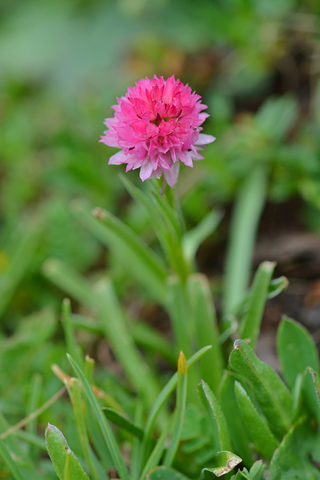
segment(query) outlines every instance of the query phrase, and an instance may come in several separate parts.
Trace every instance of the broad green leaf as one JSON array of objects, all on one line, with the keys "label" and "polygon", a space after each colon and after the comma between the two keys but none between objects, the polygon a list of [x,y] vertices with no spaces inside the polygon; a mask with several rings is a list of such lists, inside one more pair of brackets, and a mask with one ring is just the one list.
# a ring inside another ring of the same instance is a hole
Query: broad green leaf
[{"label": "broad green leaf", "polygon": [[298,112],[297,100],[289,96],[284,96],[279,98],[269,97],[262,105],[255,117],[255,125],[259,127],[266,136],[270,139],[280,140],[285,136],[295,120]]},{"label": "broad green leaf", "polygon": [[236,381],[235,384],[235,393],[240,412],[255,448],[259,454],[267,460],[270,461],[274,452],[278,445],[278,443],[265,422],[258,413],[255,407],[251,401],[245,390],[240,383]]},{"label": "broad green leaf", "polygon": [[163,463],[164,465],[169,467],[172,463],[177,452],[181,436],[184,420],[186,406],[187,392],[187,378],[188,370],[185,355],[181,350],[178,362],[178,369],[177,392],[176,407],[171,440],[166,453]]},{"label": "broad green leaf", "polygon": [[246,378],[252,385],[255,397],[259,403],[260,407],[268,422],[270,429],[277,438],[281,438],[291,426],[292,404],[292,398],[290,392],[275,371],[267,364],[259,360],[249,345],[243,340],[236,340],[232,351],[229,358],[230,367],[235,371]]},{"label": "broad green leaf", "polygon": [[203,360],[199,362],[201,378],[205,380],[216,395],[222,375],[223,363],[223,358],[221,348],[218,339],[219,334],[217,325],[217,321],[209,285],[207,277],[200,274],[189,276],[188,281],[188,290],[190,298],[192,313],[191,317],[194,319],[194,328],[196,333],[197,347],[201,348],[206,345],[211,344],[212,348]]},{"label": "broad green leaf", "polygon": [[217,427],[220,446],[220,450],[231,450],[231,442],[226,420],[224,416],[223,412],[219,403],[215,396],[206,383],[202,380],[198,387],[200,398],[206,410],[211,422],[213,427],[213,432]]},{"label": "broad green leaf", "polygon": [[254,278],[253,285],[250,295],[249,307],[247,312],[240,325],[239,331],[241,339],[249,339],[251,347],[254,349],[259,333],[264,309],[267,298],[268,289],[275,265],[275,262],[263,262],[259,267],[257,272]]},{"label": "broad green leaf", "polygon": [[247,466],[251,465],[254,461],[250,447],[250,439],[241,416],[236,399],[234,386],[235,382],[239,377],[234,373],[229,371],[225,371],[222,380],[220,388],[220,404],[226,420],[232,443],[234,447],[233,450],[237,452],[241,457],[245,465]]},{"label": "broad green leaf", "polygon": [[285,317],[281,322],[277,335],[277,351],[282,369],[283,377],[291,389],[293,389],[298,375],[299,374],[303,373],[306,367],[311,367],[314,371],[319,372],[319,358],[317,349],[314,341],[308,331],[300,324],[291,319]]},{"label": "broad green leaf", "polygon": [[109,421],[110,421],[119,427],[125,430],[133,435],[138,438],[141,439],[143,438],[143,430],[126,417],[115,410],[107,407],[101,409],[103,410],[103,411]]},{"label": "broad green leaf", "polygon": [[152,470],[151,471],[147,476],[147,480],[190,480],[184,475],[183,475],[179,472],[169,467],[161,466],[159,466]]},{"label": "broad green leaf", "polygon": [[213,462],[213,466],[209,468],[204,468],[201,473],[203,480],[210,479],[213,474],[216,478],[226,474],[242,462],[242,459],[233,453],[228,451],[220,451],[215,457]]},{"label": "broad green leaf", "polygon": [[299,375],[295,386],[295,407],[294,412],[293,419],[296,420],[303,414],[307,412],[320,424],[320,382],[319,375],[315,372],[308,366],[305,371],[302,375]]},{"label": "broad green leaf", "polygon": [[320,461],[320,439],[319,430],[313,428],[312,424],[307,418],[301,418],[290,430],[283,440],[273,457],[270,467],[267,473],[268,480],[292,480],[297,478],[307,480],[320,480],[320,471],[318,466]]},{"label": "broad green leaf", "polygon": [[224,314],[235,313],[237,306],[241,301],[249,284],[253,250],[258,224],[265,200],[266,192],[266,172],[263,166],[259,165],[250,173],[241,186],[234,209],[232,220],[226,259],[223,310]]},{"label": "broad green leaf", "polygon": [[68,354],[68,359],[73,369],[82,383],[83,389],[86,395],[100,426],[103,437],[107,445],[111,455],[114,465],[118,472],[120,477],[123,480],[131,480],[126,466],[123,459],[119,448],[111,428],[99,405],[97,400],[86,378],[79,367]]},{"label": "broad green leaf", "polygon": [[[45,435],[46,437],[47,448],[48,452],[57,474],[60,480],[82,480],[89,479],[88,475],[84,471],[77,458],[70,449],[62,433],[55,426],[48,424]],[[66,471],[68,475],[66,479],[65,475]]]},{"label": "broad green leaf", "polygon": [[95,236],[104,244],[111,248],[125,269],[145,287],[149,290],[153,296],[163,304],[165,304],[166,295],[165,282],[167,274],[164,266],[162,262],[146,244],[128,227],[111,213],[99,208],[92,213],[90,208],[85,204],[78,202],[74,206],[74,212],[78,218],[90,231]]}]

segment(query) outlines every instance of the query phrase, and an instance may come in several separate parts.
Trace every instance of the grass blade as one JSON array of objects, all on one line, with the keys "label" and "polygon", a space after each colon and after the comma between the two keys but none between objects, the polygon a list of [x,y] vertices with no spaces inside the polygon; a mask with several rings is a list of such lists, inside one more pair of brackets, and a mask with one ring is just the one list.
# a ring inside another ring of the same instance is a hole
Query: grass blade
[{"label": "grass blade", "polygon": [[15,480],[27,480],[23,473],[21,471],[16,464],[16,463],[12,458],[10,453],[0,436],[0,454],[4,462]]},{"label": "grass blade", "polygon": [[254,349],[259,335],[261,322],[268,293],[268,289],[275,266],[275,262],[263,262],[259,267],[257,272],[254,278],[252,290],[250,294],[250,298],[248,311],[240,325],[240,338],[250,340],[250,346]]},{"label": "grass blade", "polygon": [[119,477],[123,480],[131,480],[126,466],[122,458],[121,453],[117,444],[111,428],[105,416],[102,411],[94,394],[86,378],[82,372],[80,368],[69,355],[67,355],[70,363],[76,374],[82,383],[83,389],[85,393],[97,419],[101,429],[102,434],[110,452],[114,465],[118,472]]},{"label": "grass blade", "polygon": [[226,451],[232,451],[231,442],[226,420],[224,416],[220,405],[218,401],[208,385],[202,380],[198,387],[200,398],[207,412],[213,426],[213,432],[215,432],[217,427],[220,446],[217,450]]},{"label": "grass blade", "polygon": [[267,179],[265,170],[263,166],[257,166],[243,183],[239,192],[234,209],[231,226],[231,230],[229,236],[230,240],[227,251],[225,271],[225,278],[223,308],[224,314],[228,314],[233,313],[239,303],[249,284],[252,256],[258,224],[265,200]]},{"label": "grass blade", "polygon": [[87,205],[77,202],[74,206],[74,211],[78,218],[88,229],[97,238],[104,244],[113,250],[121,264],[146,288],[147,288],[154,297],[164,305],[166,301],[166,296],[165,281],[167,274],[164,266],[160,258],[156,256],[150,248],[133,231],[117,218],[110,213],[102,209],[95,209],[93,213]]},{"label": "grass blade", "polygon": [[165,458],[163,464],[170,467],[173,461],[177,451],[179,444],[181,436],[184,419],[186,405],[187,391],[187,372],[188,370],[185,356],[181,350],[181,352],[178,361],[178,369],[177,392],[177,396],[175,416],[171,441],[168,447]]}]

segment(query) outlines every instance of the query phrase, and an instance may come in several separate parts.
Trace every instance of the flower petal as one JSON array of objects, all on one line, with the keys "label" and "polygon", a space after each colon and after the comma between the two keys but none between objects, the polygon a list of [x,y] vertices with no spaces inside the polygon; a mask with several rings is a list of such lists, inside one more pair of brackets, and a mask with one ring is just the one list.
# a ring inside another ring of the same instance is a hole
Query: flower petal
[{"label": "flower petal", "polygon": [[171,170],[168,170],[164,171],[164,176],[167,183],[170,187],[174,187],[174,186],[176,183],[179,175],[180,165],[179,163],[175,163],[171,168]]},{"label": "flower petal", "polygon": [[140,177],[142,181],[144,181],[152,177],[153,175],[153,165],[150,161],[148,162],[140,168]]},{"label": "flower petal", "polygon": [[211,135],[203,134],[199,134],[198,140],[195,143],[195,145],[206,145],[210,143],[211,143],[217,139]]},{"label": "flower petal", "polygon": [[108,162],[109,165],[119,165],[123,163],[126,163],[128,159],[128,156],[123,153],[125,152],[122,151],[120,151],[115,154],[111,156]]}]

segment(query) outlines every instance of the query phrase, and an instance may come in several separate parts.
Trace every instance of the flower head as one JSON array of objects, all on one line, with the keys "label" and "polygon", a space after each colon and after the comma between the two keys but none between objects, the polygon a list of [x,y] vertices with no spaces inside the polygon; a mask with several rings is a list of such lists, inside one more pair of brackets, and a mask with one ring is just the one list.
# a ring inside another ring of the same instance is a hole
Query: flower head
[{"label": "flower head", "polygon": [[127,164],[126,171],[140,168],[140,177],[142,181],[149,179],[154,176],[160,178],[163,174],[166,181],[173,188],[178,178],[180,164],[179,160],[189,167],[193,167],[193,160],[198,160],[203,158],[200,154],[201,147],[215,140],[213,136],[199,133],[202,129],[200,126],[209,115],[201,111],[208,107],[201,103],[201,97],[191,90],[191,88],[172,76],[166,80],[155,77],[151,79],[145,78],[136,83],[134,87],[129,87],[125,96],[117,99],[119,104],[112,106],[115,112],[113,118],[104,119],[108,129],[101,138],[101,142],[109,146],[121,148],[119,152],[109,158],[109,164],[115,165],[122,164]]}]

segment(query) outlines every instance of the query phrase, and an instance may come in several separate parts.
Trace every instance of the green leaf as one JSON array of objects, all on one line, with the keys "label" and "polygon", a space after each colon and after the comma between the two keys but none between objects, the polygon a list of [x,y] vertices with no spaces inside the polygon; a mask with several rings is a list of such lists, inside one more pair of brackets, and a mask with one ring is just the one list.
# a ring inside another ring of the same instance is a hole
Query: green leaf
[{"label": "green leaf", "polygon": [[171,468],[163,466],[159,466],[152,470],[147,476],[147,480],[189,480],[188,477],[187,477],[183,475],[179,472]]},{"label": "green leaf", "polygon": [[314,371],[319,372],[319,358],[317,349],[314,341],[308,331],[301,325],[288,317],[287,317],[284,318],[281,322],[277,335],[277,350],[282,370],[283,376],[290,388],[293,389],[298,375],[299,374],[303,373],[306,367],[311,367]]},{"label": "green leaf", "polygon": [[163,453],[167,439],[170,428],[170,422],[168,422],[168,423],[161,434],[154,447],[149,457],[146,462],[140,477],[140,480],[145,480],[145,479],[147,475],[151,470],[157,466],[163,454]]},{"label": "green leaf", "polygon": [[285,136],[295,120],[297,115],[298,109],[297,101],[293,98],[288,96],[284,96],[280,98],[270,97],[267,99],[259,110],[255,117],[255,125],[259,127],[263,132],[266,135],[271,139],[280,140]]},{"label": "green leaf", "polygon": [[239,331],[241,339],[249,339],[251,346],[254,350],[258,337],[264,309],[267,298],[269,285],[275,266],[275,262],[263,262],[259,267],[257,272],[254,278],[252,290],[251,291],[248,311],[241,323]]},{"label": "green leaf", "polygon": [[35,222],[26,226],[22,232],[16,232],[17,239],[19,237],[19,242],[16,246],[14,251],[11,256],[7,270],[2,274],[0,276],[0,318],[11,300],[14,293],[26,272],[32,260],[38,246],[42,232],[42,226],[38,223]]},{"label": "green leaf", "polygon": [[320,382],[319,375],[315,372],[309,367],[308,367],[302,375],[299,375],[295,390],[295,409],[293,418],[296,419],[306,412],[320,424]]},{"label": "green leaf", "polygon": [[226,420],[232,443],[234,447],[233,450],[237,452],[241,457],[245,465],[247,466],[251,465],[254,461],[250,447],[250,439],[241,416],[235,394],[235,389],[234,387],[235,381],[240,378],[234,373],[229,371],[225,371],[222,380],[220,390],[220,404]]},{"label": "green leaf", "polygon": [[212,347],[204,359],[199,362],[201,378],[205,380],[216,395],[221,380],[223,367],[223,358],[221,348],[218,339],[219,334],[218,330],[217,321],[213,304],[212,297],[208,280],[204,275],[198,274],[188,277],[188,290],[190,298],[192,310],[192,315],[197,342],[197,347],[200,348],[211,343]]},{"label": "green leaf", "polygon": [[[149,448],[151,442],[151,438],[152,430],[154,426],[156,420],[164,404],[176,387],[178,379],[178,373],[176,372],[162,389],[151,410],[148,417],[144,431],[144,435],[142,447],[142,453],[141,457],[144,458]],[[188,369],[208,351],[212,346],[206,346],[194,354],[187,362]]]},{"label": "green leaf", "polygon": [[[60,480],[82,480],[89,479],[88,475],[84,471],[78,460],[69,447],[62,433],[55,426],[48,424],[45,434],[48,452],[57,474]],[[68,476],[65,475],[67,471]]]},{"label": "green leaf", "polygon": [[267,460],[270,461],[274,452],[278,445],[278,443],[265,422],[260,416],[245,390],[240,383],[236,381],[235,384],[235,393],[240,412],[242,416],[255,448],[259,454]]},{"label": "green leaf", "polygon": [[119,427],[125,430],[133,435],[138,438],[141,439],[143,438],[143,430],[126,417],[115,410],[111,408],[106,407],[102,408],[102,409],[108,420],[110,421]]},{"label": "green leaf", "polygon": [[271,430],[277,438],[281,438],[291,426],[292,404],[292,398],[290,392],[277,374],[270,366],[259,360],[249,345],[243,340],[236,340],[232,351],[229,358],[230,367],[235,371],[246,378],[252,385],[255,397],[260,405],[261,409],[267,420]]},{"label": "green leaf", "polygon": [[178,362],[178,370],[177,393],[176,407],[173,427],[172,430],[172,437],[169,445],[164,459],[163,464],[169,467],[172,463],[176,454],[181,436],[184,420],[185,411],[186,407],[187,391],[187,376],[188,370],[185,355],[181,350]]},{"label": "green leaf", "polygon": [[212,475],[219,477],[228,473],[240,463],[242,462],[242,459],[233,453],[228,451],[220,451],[215,457],[213,461],[213,466],[209,468],[204,468],[201,473],[203,480],[210,479]]},{"label": "green leaf", "polygon": [[149,366],[145,361],[137,348],[127,327],[124,313],[122,310],[110,280],[108,279],[101,279],[94,287],[95,306],[99,316],[102,328],[106,337],[110,342],[113,352],[123,367],[126,374],[132,384],[145,401],[149,408],[153,405],[159,391],[158,385],[156,383],[156,379],[152,374]]},{"label": "green leaf", "polygon": [[200,398],[207,412],[213,426],[213,432],[217,427],[219,440],[221,450],[231,450],[231,442],[227,425],[223,412],[219,403],[215,396],[208,385],[202,380],[198,387]]},{"label": "green leaf", "polygon": [[319,464],[320,460],[320,439],[319,430],[314,429],[310,421],[302,417],[297,424],[293,426],[283,440],[279,447],[276,451],[271,463],[270,468],[267,473],[268,480],[292,480],[297,478],[307,480],[320,480]]},{"label": "green leaf", "polygon": [[216,228],[220,222],[223,213],[219,210],[215,210],[206,215],[201,221],[198,225],[184,235],[182,241],[182,246],[184,255],[187,261],[191,265],[195,265],[195,256],[198,249],[201,244]]},{"label": "green leaf", "polygon": [[231,480],[243,480],[241,479],[249,480],[265,480],[265,474],[267,467],[261,460],[257,460],[252,466],[250,470],[250,472],[245,468],[241,471],[239,470],[235,476],[232,476]]},{"label": "green leaf", "polygon": [[14,460],[13,459],[5,443],[1,438],[1,435],[0,438],[0,454],[5,464],[13,476],[14,480],[27,480],[25,476],[21,471],[17,465],[16,461]]},{"label": "green leaf", "polygon": [[131,275],[141,283],[144,287],[148,289],[153,296],[163,304],[166,304],[166,294],[165,281],[167,274],[164,266],[162,262],[144,242],[133,231],[111,213],[97,207],[92,214],[90,207],[83,203],[77,202],[74,206],[74,212],[79,219],[90,231],[95,236],[104,244],[113,250],[118,260]]},{"label": "green leaf", "polygon": [[121,453],[114,436],[111,428],[105,416],[102,411],[94,394],[86,378],[79,367],[69,355],[67,355],[69,361],[71,365],[81,382],[85,393],[97,419],[101,429],[102,434],[110,452],[114,465],[117,470],[120,477],[124,480],[130,480],[127,468],[122,457]]},{"label": "green leaf", "polygon": [[250,174],[245,180],[241,186],[235,206],[232,219],[229,244],[227,249],[223,306],[223,310],[224,314],[234,313],[237,306],[241,301],[249,284],[253,250],[258,224],[265,200],[267,179],[265,168],[259,164]]}]

